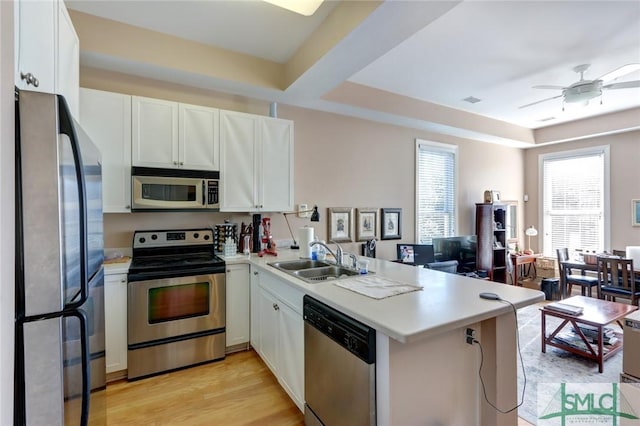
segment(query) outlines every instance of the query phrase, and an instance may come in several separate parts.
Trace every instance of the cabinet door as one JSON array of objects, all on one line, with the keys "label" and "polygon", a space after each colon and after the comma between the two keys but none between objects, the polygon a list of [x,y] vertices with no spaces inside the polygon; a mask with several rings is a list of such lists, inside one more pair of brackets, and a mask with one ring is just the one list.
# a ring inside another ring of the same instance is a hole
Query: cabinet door
[{"label": "cabinet door", "polygon": [[250,283],[249,266],[245,264],[238,264],[234,265],[227,265],[226,273],[226,346],[228,347],[249,342],[250,324]]},{"label": "cabinet door", "polygon": [[106,372],[110,373],[127,369],[127,279],[126,274],[105,275],[105,336],[106,358]]},{"label": "cabinet door", "polygon": [[58,12],[58,40],[56,70],[56,92],[64,96],[71,112],[74,117],[79,121],[79,40],[70,17],[63,1],[59,1]]},{"label": "cabinet door", "polygon": [[259,302],[260,336],[259,335],[260,342],[261,354],[262,358],[274,374],[278,377],[278,367],[277,357],[279,330],[278,311],[280,308],[278,304],[278,300],[270,293],[263,288],[259,289]]},{"label": "cabinet door", "polygon": [[133,96],[132,101],[132,166],[175,168],[179,167],[178,154],[178,104],[174,102]]},{"label": "cabinet door", "polygon": [[[58,4],[54,1],[32,1],[22,0],[14,2],[15,64],[15,84],[20,89],[32,90],[50,93],[55,93],[55,74]],[[21,76],[31,74],[38,82],[37,86]]]},{"label": "cabinet door", "polygon": [[219,110],[212,108],[183,104],[179,104],[179,161],[182,168],[197,170],[219,170]]},{"label": "cabinet door", "polygon": [[261,160],[259,170],[261,177],[260,181],[261,185],[258,199],[262,211],[293,211],[293,121],[265,117],[260,119],[261,127]]},{"label": "cabinet door", "polygon": [[304,324],[302,315],[296,312],[284,303],[279,302],[279,334],[278,357],[278,372],[280,379],[282,385],[301,411],[304,411]]},{"label": "cabinet door", "polygon": [[260,208],[256,202],[256,161],[258,157],[257,148],[258,123],[257,116],[229,111],[220,111],[220,139],[221,161],[220,165],[221,189],[221,211],[232,211],[236,212],[249,211],[255,211]]},{"label": "cabinet door", "polygon": [[100,150],[102,158],[103,194],[103,212],[108,213],[115,213],[130,212],[131,206],[131,96],[114,93],[82,88],[80,92],[81,125]]}]

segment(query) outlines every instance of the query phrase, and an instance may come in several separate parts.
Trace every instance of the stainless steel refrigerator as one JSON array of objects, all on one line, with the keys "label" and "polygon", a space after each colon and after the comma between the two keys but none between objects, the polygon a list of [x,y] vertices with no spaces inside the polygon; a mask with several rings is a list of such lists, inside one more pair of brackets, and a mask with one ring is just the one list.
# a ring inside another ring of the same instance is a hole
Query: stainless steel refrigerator
[{"label": "stainless steel refrigerator", "polygon": [[14,425],[106,425],[105,376],[103,233],[100,153],[83,130],[73,119],[62,96],[28,91],[16,91],[16,328]]}]

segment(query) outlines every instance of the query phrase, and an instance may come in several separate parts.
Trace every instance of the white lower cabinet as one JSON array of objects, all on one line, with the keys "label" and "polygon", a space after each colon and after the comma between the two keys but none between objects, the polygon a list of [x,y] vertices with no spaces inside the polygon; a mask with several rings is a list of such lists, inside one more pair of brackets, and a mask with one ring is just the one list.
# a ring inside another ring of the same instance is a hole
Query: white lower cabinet
[{"label": "white lower cabinet", "polygon": [[275,375],[281,385],[301,411],[304,411],[304,330],[302,312],[302,300],[304,293],[275,276],[259,268],[254,268],[251,280],[251,310],[252,314],[251,327],[251,337],[252,345]]},{"label": "white lower cabinet", "polygon": [[115,274],[113,275],[105,275],[105,281],[104,285],[105,293],[105,336],[106,358],[106,374],[127,370],[127,274]]},{"label": "white lower cabinet", "polygon": [[226,331],[226,347],[234,351],[234,346],[248,343],[250,339],[250,278],[249,265],[245,264],[233,264],[226,267]]}]

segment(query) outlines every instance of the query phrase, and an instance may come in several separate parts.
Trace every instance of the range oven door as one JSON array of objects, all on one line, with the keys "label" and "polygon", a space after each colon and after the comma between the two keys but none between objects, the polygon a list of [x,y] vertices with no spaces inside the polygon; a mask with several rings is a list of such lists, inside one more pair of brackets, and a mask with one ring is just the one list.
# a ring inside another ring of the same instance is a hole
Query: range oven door
[{"label": "range oven door", "polygon": [[136,281],[128,283],[128,344],[132,345],[150,342],[159,342],[166,339],[200,333],[225,327],[225,274],[210,274],[206,275],[153,279],[146,281]]}]

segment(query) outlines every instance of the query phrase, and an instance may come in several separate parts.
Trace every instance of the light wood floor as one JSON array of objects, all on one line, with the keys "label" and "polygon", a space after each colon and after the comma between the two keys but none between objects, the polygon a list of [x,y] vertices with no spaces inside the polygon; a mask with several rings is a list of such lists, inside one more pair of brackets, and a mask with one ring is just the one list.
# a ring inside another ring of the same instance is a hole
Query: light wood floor
[{"label": "light wood floor", "polygon": [[[304,424],[303,415],[280,386],[270,371],[255,352],[251,350],[228,355],[224,361],[211,363],[136,381],[129,382],[125,380],[109,384],[106,393],[108,426],[133,425],[157,426],[162,425],[182,426],[211,425],[256,425],[291,426]],[[518,426],[531,426],[529,422],[519,419]]]},{"label": "light wood floor", "polygon": [[107,426],[132,425],[157,426],[162,425],[223,425],[227,426],[240,425],[304,425],[304,419],[302,414],[286,394],[270,371],[253,350],[228,355],[225,360],[131,382],[122,381],[107,385]]}]

